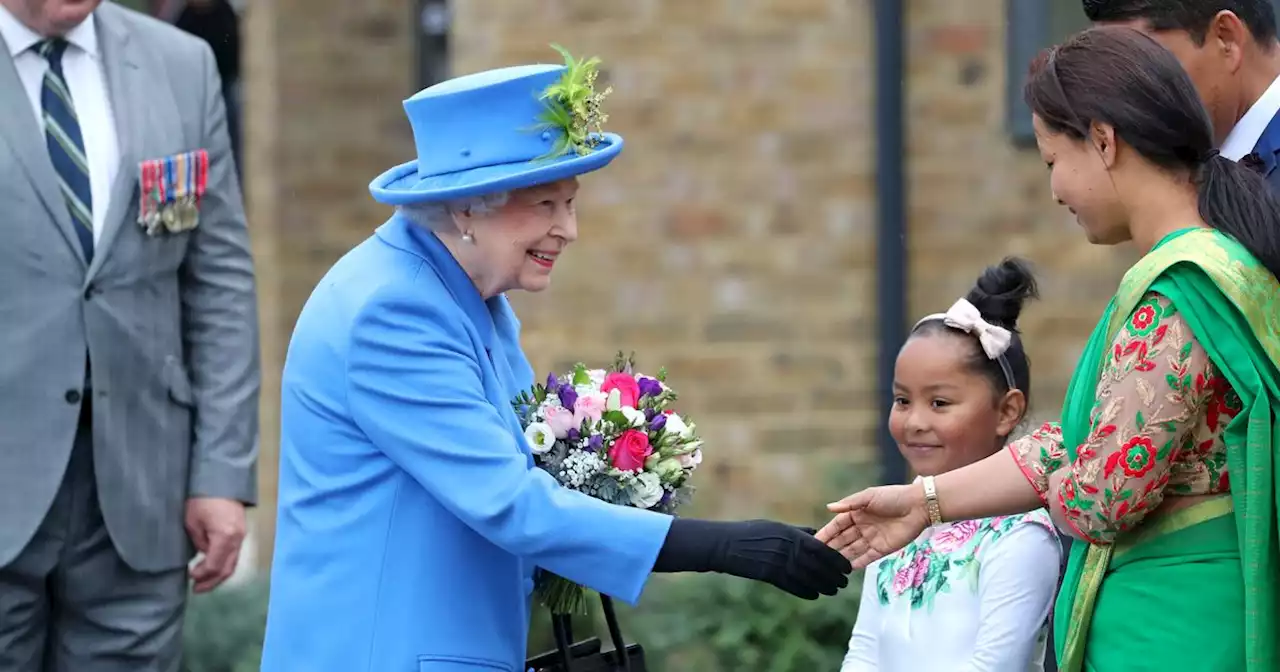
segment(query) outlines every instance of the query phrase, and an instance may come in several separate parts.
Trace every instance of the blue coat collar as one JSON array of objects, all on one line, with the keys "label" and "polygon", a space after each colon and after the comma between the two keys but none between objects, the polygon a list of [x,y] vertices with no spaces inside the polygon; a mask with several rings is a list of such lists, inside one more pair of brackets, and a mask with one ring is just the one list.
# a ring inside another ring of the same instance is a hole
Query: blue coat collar
[{"label": "blue coat collar", "polygon": [[[436,235],[397,212],[390,220],[377,229],[376,235],[387,244],[420,257],[441,280],[455,301],[462,309],[479,334],[486,348],[491,351],[494,345],[495,334],[493,313],[490,304],[484,300],[473,282],[448,249]],[[501,297],[496,297],[490,301],[499,301]]]}]

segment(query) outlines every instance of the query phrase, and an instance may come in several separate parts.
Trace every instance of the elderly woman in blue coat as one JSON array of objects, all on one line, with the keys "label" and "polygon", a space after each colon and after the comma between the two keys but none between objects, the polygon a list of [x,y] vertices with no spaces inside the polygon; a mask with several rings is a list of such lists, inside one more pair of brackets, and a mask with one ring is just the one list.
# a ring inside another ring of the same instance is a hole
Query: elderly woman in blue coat
[{"label": "elderly woman in blue coat", "polygon": [[536,570],[541,568],[634,605],[652,572],[719,572],[767,582],[804,599],[833,594],[847,583],[850,564],[806,530],[770,521],[721,522],[686,519],[610,504],[564,488],[535,465],[510,401],[533,382],[533,373],[519,345],[519,323],[503,293],[545,290],[559,257],[577,237],[575,176],[604,167],[622,150],[622,137],[597,131],[599,97],[592,90],[580,106],[558,94],[568,86],[592,86],[579,61],[568,66],[534,65],[506,68],[461,77],[427,88],[403,103],[415,136],[418,159],[383,173],[370,185],[374,199],[397,208],[392,218],[335,264],[317,286],[297,321],[283,373],[278,517],[263,672],[522,671]]}]

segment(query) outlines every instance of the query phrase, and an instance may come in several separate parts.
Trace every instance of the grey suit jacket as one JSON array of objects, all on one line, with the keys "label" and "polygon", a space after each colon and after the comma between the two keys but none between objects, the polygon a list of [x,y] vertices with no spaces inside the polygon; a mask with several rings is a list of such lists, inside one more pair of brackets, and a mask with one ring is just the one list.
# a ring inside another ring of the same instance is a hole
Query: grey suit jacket
[{"label": "grey suit jacket", "polygon": [[[119,138],[121,161],[103,231],[90,265],[79,246],[43,137],[6,47],[0,45],[0,314],[0,568],[12,560],[29,541],[51,505],[67,465],[77,427],[88,352],[91,363],[94,461],[103,518],[115,545],[128,565],[145,572],[181,567],[193,554],[183,523],[185,499],[201,495],[255,502],[257,419],[260,382],[255,284],[240,190],[230,152],[221,87],[209,45],[162,22],[107,2],[94,14]],[[148,236],[137,223],[139,162],[199,149],[209,152],[208,188],[195,230]]]}]

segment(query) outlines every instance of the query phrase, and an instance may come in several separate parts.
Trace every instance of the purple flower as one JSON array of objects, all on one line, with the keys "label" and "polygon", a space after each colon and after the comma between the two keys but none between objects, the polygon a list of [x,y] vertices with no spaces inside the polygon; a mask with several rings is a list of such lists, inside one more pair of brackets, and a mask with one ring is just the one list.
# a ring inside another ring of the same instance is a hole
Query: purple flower
[{"label": "purple flower", "polygon": [[567,439],[571,441],[578,441],[581,435],[577,428],[568,430]]},{"label": "purple flower", "polygon": [[657,415],[652,418],[649,424],[650,430],[655,432],[664,428],[667,422],[667,416],[663,415]]},{"label": "purple flower", "polygon": [[558,394],[562,406],[572,411],[578,398],[577,393],[573,386],[567,385],[559,387]]},{"label": "purple flower", "polygon": [[655,409],[650,408],[646,408],[643,412],[647,421],[652,421],[657,412]]},{"label": "purple flower", "polygon": [[603,436],[599,434],[593,434],[588,441],[587,450],[593,452],[598,451],[603,445]]},{"label": "purple flower", "polygon": [[661,383],[655,379],[644,377],[640,377],[637,382],[641,397],[655,397],[661,394],[663,390]]},{"label": "purple flower", "polygon": [[549,373],[547,379],[545,387],[551,393],[555,393],[559,389],[560,385],[557,376],[553,373]]}]

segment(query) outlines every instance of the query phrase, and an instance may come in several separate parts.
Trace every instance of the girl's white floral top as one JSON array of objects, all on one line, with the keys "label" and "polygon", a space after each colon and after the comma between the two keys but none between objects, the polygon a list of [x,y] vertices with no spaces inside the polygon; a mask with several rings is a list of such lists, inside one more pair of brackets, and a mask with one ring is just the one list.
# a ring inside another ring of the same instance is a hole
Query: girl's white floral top
[{"label": "girl's white floral top", "polygon": [[858,616],[840,672],[1042,672],[1048,639],[1047,622],[1057,586],[1061,555],[1059,538],[1045,509],[1024,514],[942,524],[931,528],[899,552],[876,561],[866,571]]}]

